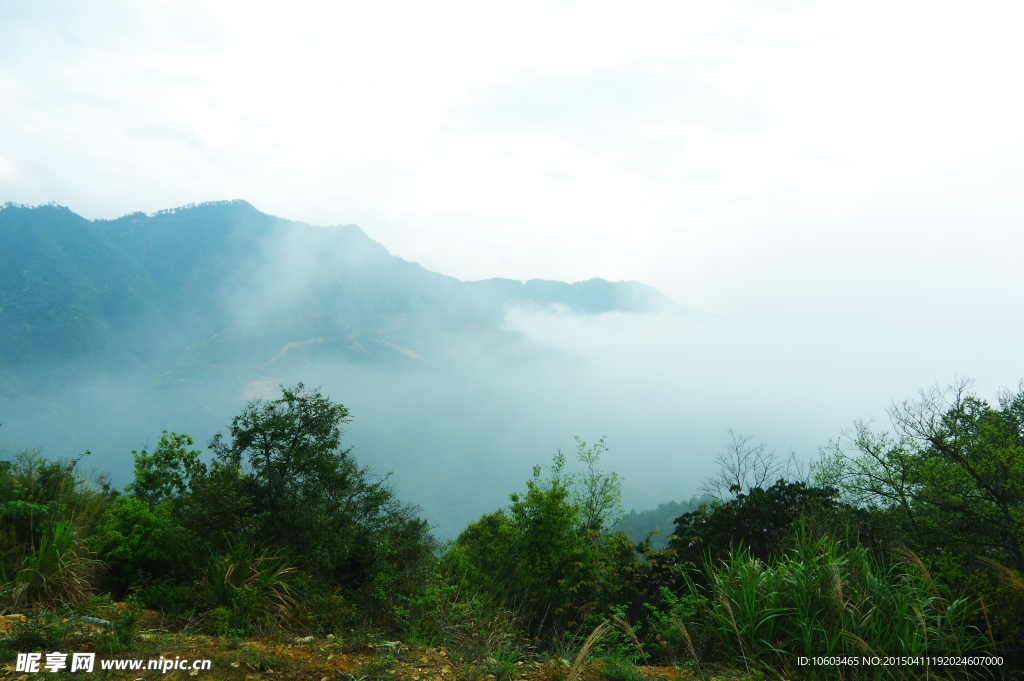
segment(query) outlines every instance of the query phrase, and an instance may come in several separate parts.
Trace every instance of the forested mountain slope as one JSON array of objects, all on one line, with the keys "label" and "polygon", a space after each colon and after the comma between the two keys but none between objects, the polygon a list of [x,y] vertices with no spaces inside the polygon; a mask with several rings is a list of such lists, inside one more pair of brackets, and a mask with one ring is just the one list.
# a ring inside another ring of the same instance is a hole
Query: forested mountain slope
[{"label": "forested mountain slope", "polygon": [[597,312],[698,315],[639,282],[508,280],[460,281],[394,256],[355,225],[317,227],[264,214],[242,200],[128,215],[112,220],[86,220],[65,207],[5,205],[0,211],[0,437],[0,457],[40,446],[47,456],[76,456],[92,450],[88,465],[108,471],[118,487],[131,479],[131,451],[153,443],[163,429],[188,434],[204,444],[246,400],[278,394],[278,386],[301,382],[334,393],[354,414],[349,436],[361,461],[386,474],[436,522],[453,531],[506,497],[524,471],[578,433],[593,438],[607,434],[608,389],[583,357],[527,337],[506,320],[519,305],[582,319]]},{"label": "forested mountain slope", "polygon": [[361,363],[456,362],[465,351],[467,338],[497,354],[537,351],[500,329],[507,310],[514,305],[559,305],[579,313],[668,311],[691,314],[652,288],[636,282],[610,282],[598,279],[572,284],[556,281],[495,279],[467,282],[430,271],[393,255],[354,225],[315,227],[266,215],[242,200],[190,206],[151,214],[135,213],[113,220],[89,221],[60,206],[25,207],[7,204],[0,212],[0,358],[4,379],[2,391],[7,397],[58,387],[80,371],[143,371],[156,382],[208,380],[211,376],[249,378],[270,364],[333,357]]}]

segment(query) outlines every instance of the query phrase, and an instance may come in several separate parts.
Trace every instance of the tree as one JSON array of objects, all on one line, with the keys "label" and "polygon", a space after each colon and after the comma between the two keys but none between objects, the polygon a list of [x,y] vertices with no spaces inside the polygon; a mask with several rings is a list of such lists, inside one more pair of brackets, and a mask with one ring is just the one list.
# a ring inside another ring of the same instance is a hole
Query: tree
[{"label": "tree", "polygon": [[[622,478],[615,472],[604,473],[599,466],[601,456],[607,452],[606,437],[601,437],[593,447],[588,448],[587,442],[576,436],[577,450],[577,459],[586,466],[585,472],[568,475],[567,486],[571,489],[573,501],[580,510],[580,521],[583,529],[600,533],[605,532],[618,522],[624,514],[621,505],[621,492]],[[558,455],[562,457],[562,452],[558,449]]]},{"label": "tree", "polygon": [[207,471],[206,467],[199,459],[202,451],[186,449],[194,444],[192,438],[188,435],[165,431],[162,434],[157,447],[151,455],[145,448],[141,451],[133,450],[135,474],[133,482],[124,489],[140,499],[148,502],[153,509],[163,502],[188,491],[191,481],[202,477]]},{"label": "tree", "polygon": [[715,462],[719,468],[717,473],[703,482],[699,488],[703,494],[724,503],[731,499],[736,492],[746,492],[755,488],[763,488],[780,477],[795,479],[803,478],[801,466],[793,452],[786,463],[773,451],[768,451],[765,442],[753,444],[754,438],[728,428],[731,441],[725,444],[723,450],[716,455]]},{"label": "tree", "polygon": [[830,444],[816,473],[819,479],[840,486],[849,500],[864,506],[874,506],[896,514],[920,548],[981,554],[1011,562],[1018,570],[1024,570],[1024,381],[1016,392],[1002,391],[997,408],[970,392],[972,381],[961,379],[943,391],[937,388],[921,391],[918,398],[893,405],[888,412],[896,435],[873,433],[865,423],[857,423],[853,432]]},{"label": "tree", "polygon": [[743,547],[756,559],[767,560],[777,557],[788,547],[798,521],[803,520],[827,532],[847,523],[838,522],[840,518],[850,521],[855,510],[836,502],[837,490],[833,488],[809,486],[802,482],[790,482],[780,479],[768,488],[754,487],[747,492],[735,491],[733,499],[725,503],[713,505],[703,504],[696,510],[684,514],[676,519],[675,537],[668,546],[675,549],[682,560],[703,566],[705,558],[720,559],[726,557],[730,551]]},{"label": "tree", "polygon": [[[275,400],[251,400],[233,420],[225,433],[217,433],[208,444],[215,458],[208,464],[203,463],[189,436],[165,432],[154,452],[135,452],[136,478],[129,488],[132,496],[150,504],[153,527],[164,531],[156,520],[168,507],[176,527],[184,531],[198,564],[239,548],[241,542],[254,546],[280,549],[296,559],[307,574],[323,582],[355,588],[390,579],[429,555],[435,546],[426,522],[416,516],[417,508],[400,502],[384,478],[376,477],[369,468],[359,467],[349,451],[340,447],[342,427],[350,421],[348,409],[300,383],[292,388],[282,387],[282,396]],[[145,544],[151,534],[127,533],[111,526],[111,546],[123,547],[120,558],[141,566],[153,554]],[[135,505],[123,504],[123,517],[140,513]]]},{"label": "tree", "polygon": [[242,490],[241,496],[251,504],[250,529],[259,540],[281,546],[302,557],[305,568],[322,577],[356,587],[384,572],[392,572],[429,555],[433,545],[426,522],[416,517],[417,508],[400,502],[384,478],[376,478],[369,468],[358,467],[349,450],[340,449],[342,427],[350,421],[348,409],[299,383],[293,388],[282,387],[281,399],[252,401],[232,420],[227,436],[218,433],[208,444],[216,457],[207,485],[219,474],[222,481]]},{"label": "tree", "polygon": [[561,450],[557,450],[546,478],[542,476],[542,466],[536,466],[524,492],[512,494],[507,507],[483,516],[460,534],[448,555],[488,591],[502,600],[515,603],[530,630],[545,635],[563,629],[571,623],[580,621],[608,589],[614,564],[620,557],[617,545],[607,541],[606,531],[618,520],[621,479],[617,474],[601,472],[599,465],[600,455],[607,451],[604,437],[593,447],[577,437],[577,458],[587,467],[583,473],[565,473],[566,458]]}]

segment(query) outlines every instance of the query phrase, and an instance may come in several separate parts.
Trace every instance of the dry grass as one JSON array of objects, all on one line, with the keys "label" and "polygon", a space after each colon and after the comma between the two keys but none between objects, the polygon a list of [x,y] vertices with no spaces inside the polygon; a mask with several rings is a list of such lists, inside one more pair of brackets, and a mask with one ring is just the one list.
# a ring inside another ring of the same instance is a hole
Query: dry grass
[{"label": "dry grass", "polygon": [[594,629],[581,646],[572,664],[566,677],[566,681],[579,681],[586,664],[589,660],[590,655],[608,633],[610,629],[610,625],[608,621],[603,621]]},{"label": "dry grass", "polygon": [[1017,593],[1024,594],[1024,577],[1018,572],[998,562],[985,557],[979,557],[980,561],[992,568],[995,569],[1000,578],[1006,586]]}]

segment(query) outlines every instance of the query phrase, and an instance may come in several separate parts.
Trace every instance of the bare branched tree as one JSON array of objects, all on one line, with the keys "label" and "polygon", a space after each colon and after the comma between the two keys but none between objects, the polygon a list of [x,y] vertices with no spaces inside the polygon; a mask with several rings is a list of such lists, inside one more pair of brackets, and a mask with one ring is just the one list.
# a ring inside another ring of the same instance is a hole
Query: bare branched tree
[{"label": "bare branched tree", "polygon": [[782,477],[791,481],[804,480],[808,477],[807,466],[792,452],[785,462],[776,452],[768,450],[765,443],[753,443],[756,438],[728,429],[731,441],[725,444],[723,450],[716,455],[715,461],[719,469],[717,473],[703,482],[698,489],[704,494],[722,502],[728,501],[738,492],[747,492],[756,487],[766,488]]},{"label": "bare branched tree", "polygon": [[819,450],[819,459],[812,465],[815,484],[840,488],[844,502],[862,506],[888,507],[896,505],[908,508],[917,495],[920,484],[911,471],[923,452],[948,430],[943,418],[949,413],[962,410],[973,383],[971,379],[958,378],[944,390],[936,386],[920,390],[918,398],[895,402],[887,409],[895,433],[873,432],[868,421],[855,421],[852,429],[842,431],[838,437]]}]

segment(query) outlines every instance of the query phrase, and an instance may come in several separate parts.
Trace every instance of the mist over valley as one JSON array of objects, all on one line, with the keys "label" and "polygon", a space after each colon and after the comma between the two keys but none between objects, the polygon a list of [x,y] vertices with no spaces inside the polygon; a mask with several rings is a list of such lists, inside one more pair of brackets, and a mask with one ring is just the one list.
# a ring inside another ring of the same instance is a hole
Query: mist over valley
[{"label": "mist over valley", "polygon": [[[715,316],[686,307],[640,282],[512,280],[459,281],[394,256],[354,225],[318,227],[265,215],[241,200],[89,221],[60,206],[7,206],[0,211],[0,350],[0,442],[7,454],[40,446],[46,455],[72,457],[92,451],[83,465],[108,472],[117,487],[131,479],[132,451],[154,444],[162,430],[192,434],[201,444],[222,428],[247,400],[280,396],[279,386],[305,382],[348,406],[354,418],[344,441],[361,463],[388,474],[402,497],[418,504],[441,536],[449,536],[518,489],[534,464],[547,464],[556,448],[571,449],[574,434],[590,440],[609,435],[614,466],[627,478],[627,501],[642,508],[693,494],[691,475],[666,481],[657,471],[665,459],[688,456],[696,466],[708,453],[677,437],[691,427],[689,418],[665,419],[664,409],[680,405],[668,386],[633,373],[652,347],[647,337],[609,341],[610,333],[647,334],[650,330],[704,325]],[[578,337],[581,333],[613,345],[618,362],[609,365],[607,348],[588,358]]]},{"label": "mist over valley", "polygon": [[963,7],[911,0],[893,3],[593,3],[565,0],[520,3],[174,2],[0,2],[0,660],[14,676],[46,671],[137,673],[143,668],[236,681],[346,678],[363,681],[651,681],[655,679],[1024,679],[1024,317],[1020,314],[1024,275],[1024,102],[1018,82],[1024,5],[998,0]]}]

